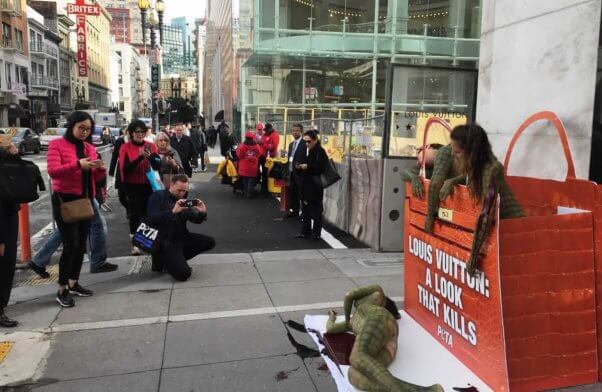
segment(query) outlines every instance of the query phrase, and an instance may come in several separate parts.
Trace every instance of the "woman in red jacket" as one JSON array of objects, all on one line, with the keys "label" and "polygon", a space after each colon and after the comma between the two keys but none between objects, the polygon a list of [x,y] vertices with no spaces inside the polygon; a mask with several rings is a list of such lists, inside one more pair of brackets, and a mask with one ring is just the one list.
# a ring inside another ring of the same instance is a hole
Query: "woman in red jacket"
[{"label": "woman in red jacket", "polygon": [[[119,153],[119,157],[121,180],[128,200],[130,216],[129,218],[130,234],[132,238],[146,213],[148,199],[153,192],[146,174],[150,169],[159,170],[161,162],[156,145],[145,140],[148,128],[144,122],[140,120],[135,120],[129,124],[127,131],[129,135],[129,141],[121,146]],[[133,245],[131,255],[140,255],[141,251]]]},{"label": "woman in red jacket", "polygon": [[93,293],[78,283],[86,245],[91,219],[72,223],[64,222],[61,212],[61,203],[86,198],[91,202],[95,195],[95,178],[105,171],[102,161],[97,159],[97,154],[94,146],[86,141],[94,127],[94,121],[87,112],[77,111],[69,116],[67,129],[63,138],[55,139],[48,145],[47,162],[48,173],[52,181],[52,199],[53,215],[62,238],[63,250],[59,263],[59,288],[56,300],[63,307],[73,307],[75,303],[71,294],[83,297],[90,297]]},{"label": "woman in red jacket", "polygon": [[250,198],[252,194],[255,185],[255,181],[259,173],[259,160],[263,153],[261,147],[255,142],[255,134],[252,132],[245,132],[245,141],[236,149],[236,154],[239,159],[238,164],[238,173],[243,185],[243,193],[246,198]]}]

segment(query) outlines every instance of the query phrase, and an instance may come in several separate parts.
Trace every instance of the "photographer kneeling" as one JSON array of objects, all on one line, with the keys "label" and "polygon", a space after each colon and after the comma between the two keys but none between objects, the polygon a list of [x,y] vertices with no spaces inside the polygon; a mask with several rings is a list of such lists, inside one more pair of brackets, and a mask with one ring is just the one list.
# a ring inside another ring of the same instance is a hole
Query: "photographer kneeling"
[{"label": "photographer kneeling", "polygon": [[215,240],[211,237],[189,232],[186,226],[187,222],[198,224],[202,223],[207,217],[206,205],[200,199],[186,200],[189,188],[189,181],[187,176],[183,174],[179,174],[171,176],[171,182],[167,190],[154,192],[149,199],[146,222],[158,229],[161,234],[162,242],[159,250],[152,255],[153,272],[165,270],[179,281],[185,281],[191,276],[191,269],[188,264],[188,260],[205,251],[212,249],[215,245]]}]

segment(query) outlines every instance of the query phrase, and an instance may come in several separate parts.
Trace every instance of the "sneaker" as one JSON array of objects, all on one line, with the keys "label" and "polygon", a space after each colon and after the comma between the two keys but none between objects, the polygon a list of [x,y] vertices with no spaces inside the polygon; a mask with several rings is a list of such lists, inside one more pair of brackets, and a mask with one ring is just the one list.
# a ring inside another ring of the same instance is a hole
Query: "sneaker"
[{"label": "sneaker", "polygon": [[138,256],[142,254],[141,250],[137,247],[136,246],[132,246],[131,253],[132,256]]},{"label": "sneaker", "polygon": [[66,289],[61,293],[59,289],[59,291],[56,298],[57,301],[61,307],[66,308],[74,307],[75,303],[68,289]]},{"label": "sneaker", "polygon": [[40,277],[44,279],[48,279],[50,276],[51,275],[47,272],[45,267],[42,267],[38,266],[32,262],[28,263],[29,268],[34,272]]},{"label": "sneaker", "polygon": [[93,295],[92,291],[83,287],[77,282],[74,286],[69,288],[70,293],[81,297],[89,297]]},{"label": "sneaker", "polygon": [[96,268],[90,270],[91,273],[103,273],[110,272],[114,271],[118,269],[118,265],[113,264],[106,262],[100,266]]}]

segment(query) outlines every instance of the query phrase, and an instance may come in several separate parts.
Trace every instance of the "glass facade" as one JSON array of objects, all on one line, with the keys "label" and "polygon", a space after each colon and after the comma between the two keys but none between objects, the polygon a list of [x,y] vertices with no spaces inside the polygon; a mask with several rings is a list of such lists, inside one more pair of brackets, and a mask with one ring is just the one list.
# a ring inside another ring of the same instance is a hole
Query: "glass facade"
[{"label": "glass facade", "polygon": [[292,116],[301,119],[312,119],[323,116],[338,118],[359,118],[377,115],[384,112],[386,72],[389,63],[475,67],[478,61],[480,28],[480,0],[258,0],[253,3],[253,35],[252,54],[241,70],[240,106],[243,124],[250,125],[254,122]]}]

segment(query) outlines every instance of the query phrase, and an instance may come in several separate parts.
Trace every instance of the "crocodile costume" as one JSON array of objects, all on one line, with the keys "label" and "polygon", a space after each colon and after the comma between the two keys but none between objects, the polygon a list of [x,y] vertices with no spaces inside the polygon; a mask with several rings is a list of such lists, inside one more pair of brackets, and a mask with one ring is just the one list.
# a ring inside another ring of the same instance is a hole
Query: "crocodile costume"
[{"label": "crocodile costume", "polygon": [[[477,221],[470,257],[467,266],[468,272],[472,274],[478,268],[478,255],[488,235],[494,219],[494,212],[495,198],[500,194],[500,219],[524,217],[525,213],[513,194],[505,179],[503,166],[494,156],[494,160],[486,165],[482,176],[484,195],[481,201],[483,209]],[[436,157],[429,187],[428,212],[424,230],[428,233],[432,232],[434,219],[437,215],[440,201],[452,194],[454,186],[463,183],[467,179],[464,174],[454,175],[454,161],[451,144],[440,149]],[[470,189],[470,180],[468,184]]]},{"label": "crocodile costume", "polygon": [[[397,351],[398,325],[396,319],[391,311],[385,308],[387,299],[381,287],[376,285],[353,289],[345,297],[344,301],[345,321],[336,323],[336,312],[331,311],[327,326],[327,333],[342,333],[350,330],[357,336],[349,360],[351,365],[348,375],[350,383],[357,388],[371,392],[442,392],[443,388],[439,385],[424,387],[408,383],[400,380],[391,375],[387,368],[394,361]],[[355,305],[355,312],[351,318],[351,310]]]}]

